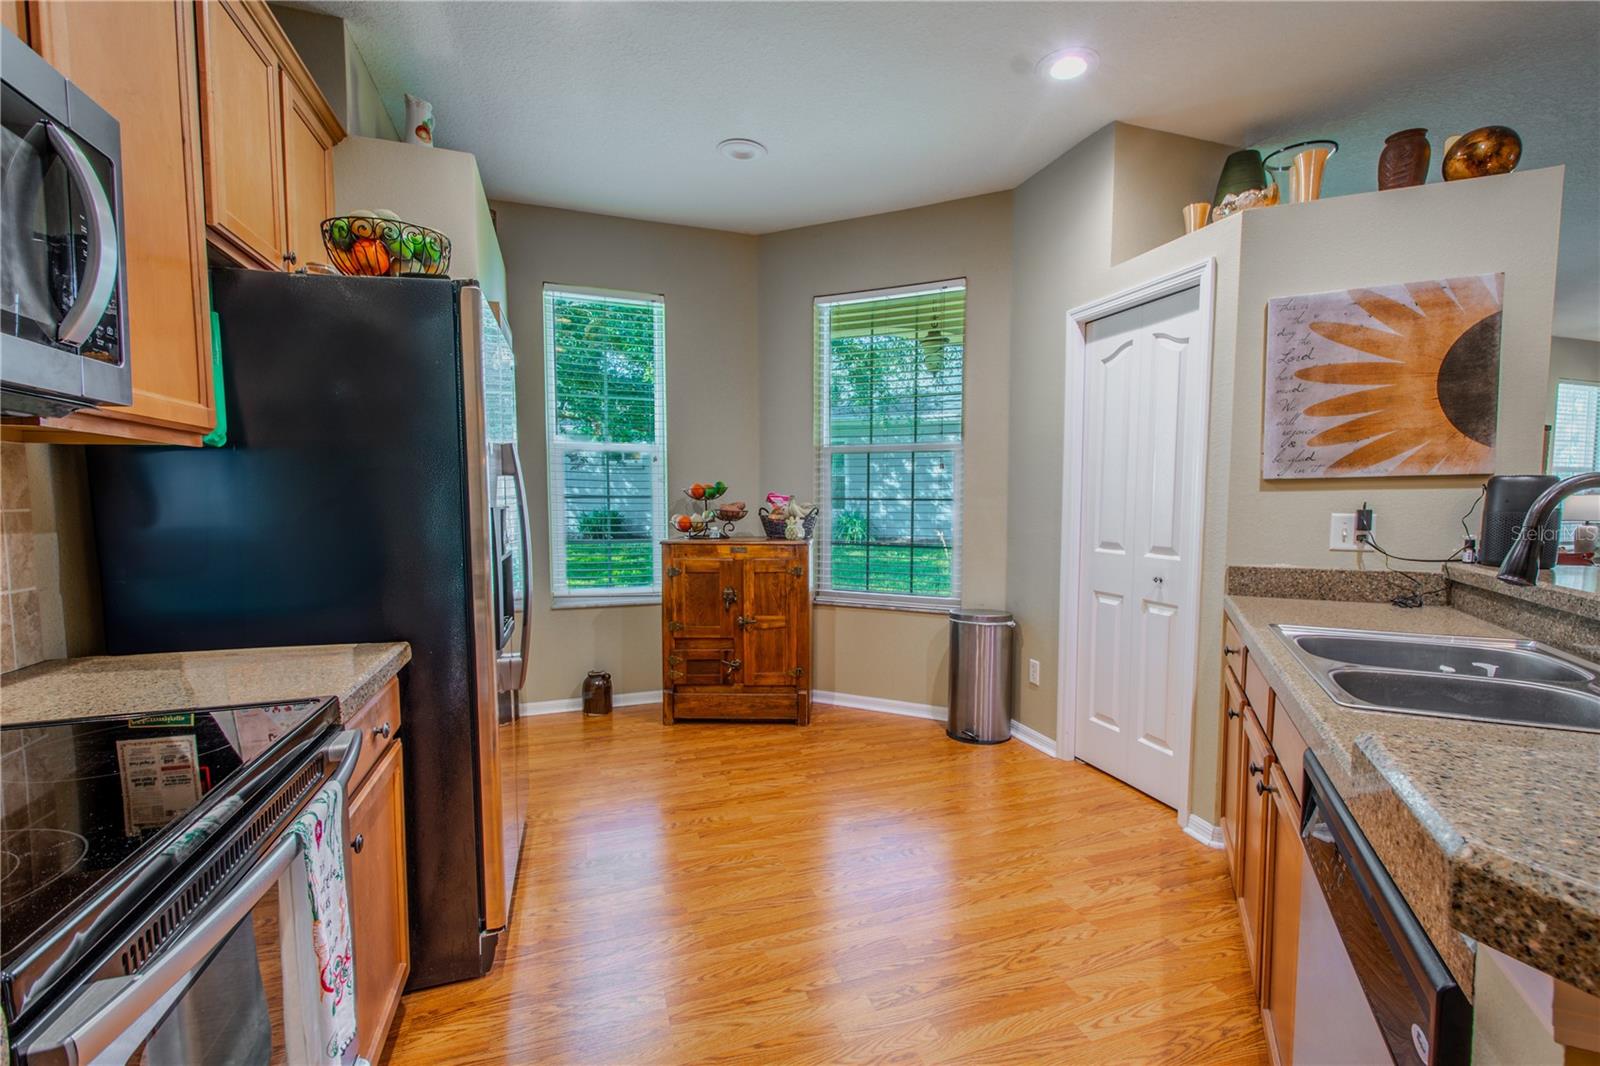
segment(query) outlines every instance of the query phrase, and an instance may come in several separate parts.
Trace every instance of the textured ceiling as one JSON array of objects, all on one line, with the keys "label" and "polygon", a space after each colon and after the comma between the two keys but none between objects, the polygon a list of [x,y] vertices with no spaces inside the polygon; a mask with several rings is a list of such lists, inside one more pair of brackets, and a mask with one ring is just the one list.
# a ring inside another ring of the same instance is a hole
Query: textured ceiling
[{"label": "textured ceiling", "polygon": [[[312,1],[295,4],[345,18],[399,126],[405,90],[433,101],[438,145],[475,152],[492,197],[746,232],[762,232],[886,211],[1013,187],[1112,119],[1227,143],[1273,146],[1309,135],[1333,136],[1345,147],[1329,166],[1326,193],[1370,190],[1383,135],[1406,126],[1428,126],[1435,138],[1494,121],[1516,127],[1525,139],[1524,166],[1568,165],[1556,332],[1600,339],[1600,4],[1490,3],[516,3]],[[1079,82],[1054,84],[1033,72],[1041,55],[1074,43],[1098,50],[1100,67]],[[727,136],[764,141],[771,153],[756,163],[733,163],[714,149]]]}]

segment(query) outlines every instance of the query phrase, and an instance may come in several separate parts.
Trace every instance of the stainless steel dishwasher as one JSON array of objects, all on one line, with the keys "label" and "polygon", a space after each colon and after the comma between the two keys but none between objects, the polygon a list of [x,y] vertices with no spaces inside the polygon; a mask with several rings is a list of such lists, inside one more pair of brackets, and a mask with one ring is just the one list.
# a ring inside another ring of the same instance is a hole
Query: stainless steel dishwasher
[{"label": "stainless steel dishwasher", "polygon": [[1464,1066],[1470,1060],[1471,1005],[1362,832],[1313,752],[1304,757],[1306,793],[1301,833],[1304,846],[1292,1061],[1299,1066],[1368,1066],[1389,1061],[1406,1066]]}]

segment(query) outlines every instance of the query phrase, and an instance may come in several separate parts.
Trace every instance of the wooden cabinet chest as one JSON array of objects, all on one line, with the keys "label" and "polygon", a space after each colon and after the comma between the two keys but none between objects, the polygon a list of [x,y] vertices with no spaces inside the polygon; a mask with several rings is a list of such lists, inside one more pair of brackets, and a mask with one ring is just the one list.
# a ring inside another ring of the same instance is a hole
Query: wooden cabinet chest
[{"label": "wooden cabinet chest", "polygon": [[811,685],[810,543],[731,537],[717,540],[674,540],[662,542],[664,584],[662,601],[663,721],[668,724],[681,719],[725,719],[809,722]]}]

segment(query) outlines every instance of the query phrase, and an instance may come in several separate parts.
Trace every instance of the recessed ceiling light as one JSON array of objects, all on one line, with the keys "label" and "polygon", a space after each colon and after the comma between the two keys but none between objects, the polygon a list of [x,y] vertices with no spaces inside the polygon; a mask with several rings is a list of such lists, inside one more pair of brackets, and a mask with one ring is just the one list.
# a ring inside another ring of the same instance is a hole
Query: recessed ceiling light
[{"label": "recessed ceiling light", "polygon": [[1087,73],[1096,65],[1098,58],[1095,52],[1086,48],[1069,48],[1052,53],[1040,61],[1039,70],[1052,79],[1062,81],[1075,79]]},{"label": "recessed ceiling light", "polygon": [[739,161],[748,161],[760,158],[768,154],[765,146],[759,142],[745,138],[730,138],[719,143],[717,147],[720,153],[731,159]]}]

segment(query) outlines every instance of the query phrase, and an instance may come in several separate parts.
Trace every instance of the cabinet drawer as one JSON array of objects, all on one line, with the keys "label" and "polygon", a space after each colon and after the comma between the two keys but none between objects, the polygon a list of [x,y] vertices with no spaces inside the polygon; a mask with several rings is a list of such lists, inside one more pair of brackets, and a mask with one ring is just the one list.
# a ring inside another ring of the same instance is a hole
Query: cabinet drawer
[{"label": "cabinet drawer", "polygon": [[1233,674],[1235,681],[1242,685],[1245,672],[1248,651],[1231,620],[1225,616],[1223,623],[1223,648],[1224,664]]},{"label": "cabinet drawer", "polygon": [[398,678],[390,680],[371,700],[346,722],[346,728],[360,732],[362,736],[362,746],[352,781],[352,791],[360,786],[372,768],[397,738],[401,723],[401,708]]},{"label": "cabinet drawer", "polygon": [[791,689],[768,693],[749,691],[725,691],[678,688],[675,693],[673,705],[673,717],[679,720],[700,719],[796,721],[801,717],[799,696]]},{"label": "cabinet drawer", "polygon": [[668,687],[701,686],[730,686],[737,680],[737,668],[728,664],[737,663],[733,641],[675,641],[667,657],[666,683]]},{"label": "cabinet drawer", "polygon": [[1253,709],[1268,738],[1271,738],[1274,725],[1274,694],[1255,659],[1246,654],[1245,659],[1243,680],[1246,699]]},{"label": "cabinet drawer", "polygon": [[1307,745],[1300,731],[1282,708],[1276,706],[1276,700],[1274,695],[1274,728],[1271,742],[1275,761],[1282,767],[1282,772],[1294,800],[1297,804],[1303,801],[1303,761]]}]

